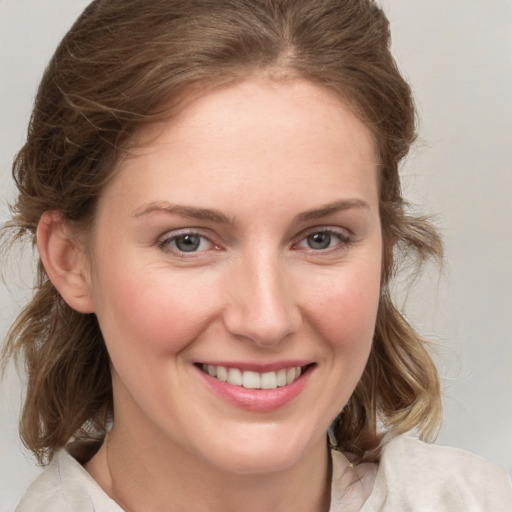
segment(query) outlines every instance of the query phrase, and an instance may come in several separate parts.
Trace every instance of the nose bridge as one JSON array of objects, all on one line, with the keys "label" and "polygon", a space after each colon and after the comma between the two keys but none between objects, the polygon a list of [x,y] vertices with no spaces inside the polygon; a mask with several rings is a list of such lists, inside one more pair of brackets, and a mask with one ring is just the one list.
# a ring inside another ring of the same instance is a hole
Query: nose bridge
[{"label": "nose bridge", "polygon": [[287,279],[286,270],[279,255],[270,250],[262,250],[241,258],[231,280],[231,299],[225,315],[226,328],[233,334],[249,338],[259,345],[275,345],[298,329],[301,320],[299,311],[291,289],[291,283]]}]

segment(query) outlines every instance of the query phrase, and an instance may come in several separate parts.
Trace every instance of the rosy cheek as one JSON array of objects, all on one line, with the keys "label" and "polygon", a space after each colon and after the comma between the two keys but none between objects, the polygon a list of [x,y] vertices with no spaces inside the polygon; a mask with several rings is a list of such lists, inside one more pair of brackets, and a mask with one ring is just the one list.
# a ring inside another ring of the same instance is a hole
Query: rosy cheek
[{"label": "rosy cheek", "polygon": [[208,294],[199,294],[187,283],[182,286],[178,278],[168,282],[164,280],[153,280],[146,275],[142,280],[138,279],[126,279],[119,281],[108,321],[113,329],[112,334],[114,343],[130,344],[133,349],[142,351],[149,355],[146,349],[151,348],[155,355],[179,352],[198,335],[211,307],[200,302],[202,298],[212,296]]},{"label": "rosy cheek", "polygon": [[316,321],[317,325],[323,326],[323,335],[331,341],[332,349],[346,351],[361,350],[364,346],[369,347],[372,341],[380,291],[377,279],[368,279],[368,276],[355,275],[344,278],[336,285],[332,285],[317,308],[317,315],[322,317],[322,321]]}]

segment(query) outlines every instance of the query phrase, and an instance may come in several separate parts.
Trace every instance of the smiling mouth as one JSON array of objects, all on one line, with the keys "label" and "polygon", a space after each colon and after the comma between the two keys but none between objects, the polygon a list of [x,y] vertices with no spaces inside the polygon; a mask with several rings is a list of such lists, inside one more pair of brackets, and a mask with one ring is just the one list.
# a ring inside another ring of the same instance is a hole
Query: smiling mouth
[{"label": "smiling mouth", "polygon": [[259,389],[268,390],[286,386],[291,384],[299,378],[311,365],[283,368],[277,371],[272,371],[261,373],[253,371],[242,370],[238,368],[232,368],[203,364],[197,365],[203,372],[216,379],[230,384],[248,389]]}]

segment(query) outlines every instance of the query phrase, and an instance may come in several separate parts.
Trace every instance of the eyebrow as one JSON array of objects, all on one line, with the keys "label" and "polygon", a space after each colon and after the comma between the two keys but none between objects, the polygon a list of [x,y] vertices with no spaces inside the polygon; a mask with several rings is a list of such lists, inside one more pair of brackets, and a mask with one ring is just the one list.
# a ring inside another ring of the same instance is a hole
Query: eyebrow
[{"label": "eyebrow", "polygon": [[312,209],[299,214],[294,218],[297,223],[318,219],[349,209],[363,209],[370,210],[370,205],[365,201],[358,199],[349,199],[345,200],[342,200],[327,204],[318,208]]},{"label": "eyebrow", "polygon": [[[155,212],[161,212],[180,215],[189,218],[223,224],[234,225],[235,219],[229,217],[221,211],[213,209],[201,208],[190,206],[173,204],[163,201],[159,201],[144,205],[134,211],[134,217],[140,217]],[[329,203],[318,208],[308,210],[297,215],[294,219],[295,223],[299,223],[322,218],[336,213],[342,211],[355,208],[366,209],[370,209],[369,204],[362,200],[358,199],[348,199]]]},{"label": "eyebrow", "polygon": [[175,214],[194,219],[209,221],[224,224],[234,224],[234,219],[232,219],[223,213],[217,210],[196,207],[184,205],[176,205],[161,201],[159,202],[152,202],[137,209],[134,213],[134,217],[138,217],[155,212],[162,212],[171,214]]}]

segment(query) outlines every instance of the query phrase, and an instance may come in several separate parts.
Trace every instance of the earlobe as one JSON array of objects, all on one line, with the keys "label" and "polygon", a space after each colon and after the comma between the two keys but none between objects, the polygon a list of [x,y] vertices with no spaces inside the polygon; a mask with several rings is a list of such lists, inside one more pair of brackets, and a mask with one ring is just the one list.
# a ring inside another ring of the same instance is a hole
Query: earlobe
[{"label": "earlobe", "polygon": [[48,276],[52,283],[69,306],[82,313],[88,313],[95,312],[91,294],[89,271],[85,254],[76,234],[70,228],[59,212],[45,212],[40,219],[37,229],[37,244],[41,260]]}]

